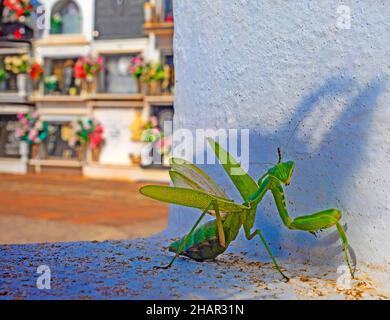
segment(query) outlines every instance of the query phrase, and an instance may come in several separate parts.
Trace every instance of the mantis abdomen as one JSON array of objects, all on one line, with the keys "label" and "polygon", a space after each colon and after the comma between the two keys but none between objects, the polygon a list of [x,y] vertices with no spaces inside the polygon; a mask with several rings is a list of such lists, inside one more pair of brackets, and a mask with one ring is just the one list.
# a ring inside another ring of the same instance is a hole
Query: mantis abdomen
[{"label": "mantis abdomen", "polygon": [[[195,260],[200,261],[210,260],[215,258],[226,250],[226,247],[223,247],[220,243],[218,234],[217,221],[213,220],[209,222],[196,229],[194,233],[190,236],[186,243],[184,248],[180,254],[188,257]],[[169,250],[176,253],[184,240],[183,238],[175,242],[170,245]]]}]

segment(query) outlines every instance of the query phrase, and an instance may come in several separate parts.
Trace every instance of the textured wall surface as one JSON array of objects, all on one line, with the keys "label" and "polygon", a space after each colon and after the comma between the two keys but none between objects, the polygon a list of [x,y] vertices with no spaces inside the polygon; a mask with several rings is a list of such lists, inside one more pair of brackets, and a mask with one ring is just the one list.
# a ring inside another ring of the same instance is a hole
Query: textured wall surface
[{"label": "textured wall surface", "polygon": [[[348,30],[337,26],[339,1],[293,1],[205,0],[199,1],[181,0],[175,2],[176,111],[175,128],[250,128],[250,172],[256,179],[269,167],[263,163],[277,161],[276,147],[285,147],[285,158],[297,160],[297,165],[291,186],[286,188],[287,204],[292,217],[338,206],[343,212],[343,223],[347,224],[349,239],[359,262],[380,264],[388,267],[390,262],[390,79],[390,7],[386,1],[372,0],[344,1],[351,9],[351,25]],[[269,194],[258,210],[257,226],[261,226],[274,251],[278,256],[316,259],[342,264],[341,256],[334,257],[339,249],[333,230],[322,231],[318,240],[306,233],[290,231],[283,226]],[[200,213],[188,209],[174,207],[171,211],[169,232],[182,235]],[[232,197],[239,201],[238,195],[219,166],[202,166],[205,170],[222,183]],[[243,249],[261,257],[266,257],[264,250],[257,241],[247,242],[241,238],[233,250]]]}]

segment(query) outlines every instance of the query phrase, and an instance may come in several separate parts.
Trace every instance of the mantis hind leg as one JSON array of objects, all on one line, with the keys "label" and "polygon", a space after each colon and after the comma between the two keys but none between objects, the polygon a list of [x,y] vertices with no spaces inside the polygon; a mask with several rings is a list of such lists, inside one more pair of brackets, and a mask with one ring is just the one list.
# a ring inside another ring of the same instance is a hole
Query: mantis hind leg
[{"label": "mantis hind leg", "polygon": [[185,238],[185,239],[181,241],[180,245],[175,255],[171,261],[167,266],[157,266],[153,268],[158,269],[169,269],[178,257],[185,247],[185,246],[195,231],[197,227],[208,212],[213,206],[216,213],[218,229],[219,234],[220,238],[220,242],[225,244],[225,238],[223,230],[222,222],[217,202],[211,201],[207,208],[203,211],[201,215],[195,223],[188,234]]},{"label": "mantis hind leg", "polygon": [[256,229],[251,235],[249,232],[245,231],[246,235],[246,237],[248,240],[252,240],[257,234],[259,236],[264,245],[274,264],[279,273],[281,274],[286,281],[289,281],[289,279],[281,270],[276,260],[271,251],[267,242],[259,229]]}]

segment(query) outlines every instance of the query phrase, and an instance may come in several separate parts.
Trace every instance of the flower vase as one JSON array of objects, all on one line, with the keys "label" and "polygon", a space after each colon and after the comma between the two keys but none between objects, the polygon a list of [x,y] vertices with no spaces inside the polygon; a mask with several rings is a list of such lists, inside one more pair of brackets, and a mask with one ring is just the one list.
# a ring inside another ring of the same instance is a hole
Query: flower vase
[{"label": "flower vase", "polygon": [[41,90],[41,84],[39,80],[34,80],[33,85],[33,95],[36,96],[40,96]]},{"label": "flower vase", "polygon": [[91,95],[94,95],[96,92],[96,78],[89,78],[86,80],[87,84],[87,93]]},{"label": "flower vase", "polygon": [[100,157],[101,149],[102,148],[98,147],[91,150],[92,157],[92,161],[95,162],[99,162]]},{"label": "flower vase", "polygon": [[134,154],[130,154],[129,157],[131,161],[131,164],[134,166],[140,166],[141,162],[141,156],[140,154],[132,153]]},{"label": "flower vase", "polygon": [[137,92],[138,94],[142,94],[143,92],[143,84],[140,78],[137,78],[136,81],[137,88]]},{"label": "flower vase", "polygon": [[84,96],[88,94],[88,84],[86,79],[81,79],[81,95]]},{"label": "flower vase", "polygon": [[31,149],[32,155],[32,159],[36,159],[35,160],[39,159],[39,144],[33,144]]},{"label": "flower vase", "polygon": [[85,144],[82,144],[78,146],[76,151],[77,153],[77,157],[80,162],[84,161],[86,157],[86,153],[87,149]]},{"label": "flower vase", "polygon": [[161,81],[151,81],[149,85],[150,87],[150,95],[160,95],[161,93]]},{"label": "flower vase", "polygon": [[144,96],[148,96],[150,93],[150,83],[146,82],[143,82],[142,85],[142,91],[141,91]]},{"label": "flower vase", "polygon": [[27,75],[25,74],[18,74],[17,77],[17,83],[18,95],[21,96],[26,96],[27,94]]}]

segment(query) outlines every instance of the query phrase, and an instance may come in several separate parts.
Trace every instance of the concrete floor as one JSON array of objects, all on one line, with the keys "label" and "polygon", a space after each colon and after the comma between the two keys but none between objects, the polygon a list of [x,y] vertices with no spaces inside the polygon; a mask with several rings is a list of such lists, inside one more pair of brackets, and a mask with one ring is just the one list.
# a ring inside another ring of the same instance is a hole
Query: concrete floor
[{"label": "concrete floor", "polygon": [[[235,253],[229,252],[220,256],[216,261],[200,263],[180,257],[170,270],[154,270],[153,266],[167,264],[172,256],[164,249],[171,240],[161,235],[144,240],[101,242],[86,242],[34,245],[24,245],[0,246],[0,299],[196,299],[343,299],[351,300],[364,299],[390,299],[390,277],[388,273],[372,267],[361,265],[356,273],[357,278],[349,283],[350,287],[344,287],[345,283],[337,281],[340,276],[332,265],[285,261],[279,261],[291,279],[288,283],[284,282],[271,263],[248,257],[243,253]],[[36,282],[40,276],[37,272],[37,268],[44,265],[50,268],[50,289],[39,289]]]},{"label": "concrete floor", "polygon": [[90,180],[79,177],[74,177],[54,175],[31,175],[21,176],[0,174],[0,244],[17,244],[55,242],[134,239],[140,237],[146,237],[164,230],[167,226],[168,216],[168,208],[163,204],[149,200],[138,193],[141,184],[118,181],[108,181]]},{"label": "concrete floor", "polygon": [[[292,279],[286,284],[270,263],[258,256],[249,257],[236,243],[214,262],[198,263],[188,259],[179,258],[171,270],[154,270],[153,266],[167,264],[172,256],[165,248],[173,240],[169,231],[147,239],[127,240],[133,238],[147,236],[165,229],[167,222],[167,207],[142,197],[137,190],[141,185],[115,181],[93,181],[75,177],[43,176],[30,175],[26,176],[0,175],[0,300],[5,299],[390,299],[390,274],[384,270],[359,263],[357,278],[350,282],[350,287],[340,287],[340,277],[334,265],[317,264],[313,261],[279,261],[285,271]],[[44,265],[50,268],[51,275],[50,290],[42,290],[37,287],[37,268]],[[31,244],[54,241],[63,243]],[[108,239],[125,240],[99,242]],[[23,245],[16,245],[11,243],[27,243]]]}]

